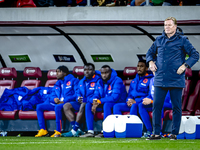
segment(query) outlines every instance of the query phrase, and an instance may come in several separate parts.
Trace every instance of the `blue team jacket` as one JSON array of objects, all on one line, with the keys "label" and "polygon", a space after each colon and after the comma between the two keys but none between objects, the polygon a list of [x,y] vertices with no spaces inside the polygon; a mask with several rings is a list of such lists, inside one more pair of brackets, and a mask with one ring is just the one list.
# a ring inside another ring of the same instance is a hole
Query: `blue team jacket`
[{"label": "blue team jacket", "polygon": [[20,110],[21,105],[21,101],[24,96],[28,94],[30,90],[28,88],[24,87],[18,87],[20,88],[8,89],[6,88],[3,93],[0,101],[0,110],[9,111]]},{"label": "blue team jacket", "polygon": [[48,94],[51,93],[51,89],[53,88],[47,87],[38,87],[31,90],[25,87],[18,87],[20,88],[9,89],[5,89],[0,102],[0,110],[10,111],[17,110],[21,110],[25,111],[32,110],[36,110],[36,105],[44,102],[44,101],[48,99]]},{"label": "blue team jacket", "polygon": [[[61,92],[63,95],[64,99],[64,103],[72,101],[75,101],[76,99],[76,94],[75,90],[76,91],[79,80],[80,79],[75,78],[72,74],[68,74],[64,79],[65,80],[58,80],[55,84],[52,91],[51,95],[49,99],[50,104],[55,105],[54,98],[59,98],[60,100],[61,96]],[[63,90],[62,92],[62,88],[61,86],[63,83]]]},{"label": "blue team jacket", "polygon": [[94,95],[91,99],[90,97],[90,103],[93,103],[93,99],[98,98],[96,99],[100,99],[102,105],[103,104],[107,102],[114,103],[125,102],[127,94],[125,87],[123,84],[123,83],[122,79],[118,77],[116,71],[112,69],[111,77],[107,82],[103,82],[103,80],[99,80],[97,84],[98,84],[97,88],[95,90]]},{"label": "blue team jacket", "polygon": [[51,93],[53,88],[51,87],[39,87],[35,88],[29,91],[28,94],[27,94],[22,98],[21,103],[22,103],[20,109],[21,110],[25,111],[36,110],[36,106],[41,103],[45,102],[49,98],[49,94]]},{"label": "blue team jacket", "polygon": [[[77,96],[76,100],[78,101],[78,97],[83,97],[83,102],[89,102],[89,99],[93,96],[95,89],[97,86],[97,81],[100,80],[101,80],[101,78],[100,71],[95,71],[95,75],[92,77],[93,78],[89,80],[85,77],[79,81],[78,87],[76,92]],[[87,82],[87,86],[86,84]]]},{"label": "blue team jacket", "polygon": [[[197,62],[199,58],[199,54],[189,41],[187,37],[183,36],[183,32],[179,32],[177,29],[177,32],[172,37],[168,38],[163,30],[162,35],[157,37],[155,41],[152,45],[148,51],[146,55],[147,62],[152,61],[156,61],[157,70],[155,73],[154,85],[156,86],[163,87],[178,87],[182,88],[185,87],[185,73],[184,73],[180,75],[176,73],[178,69],[182,64],[186,63],[191,67]],[[189,58],[185,61],[186,54],[188,54]]]},{"label": "blue team jacket", "polygon": [[143,98],[147,97],[150,93],[149,91],[149,87],[150,81],[153,76],[153,74],[150,74],[146,73],[146,75],[142,77],[139,77],[139,76],[137,73],[136,76],[131,82],[128,94],[126,101],[128,101],[129,97],[131,99],[135,99],[136,103],[140,103],[141,102]]}]

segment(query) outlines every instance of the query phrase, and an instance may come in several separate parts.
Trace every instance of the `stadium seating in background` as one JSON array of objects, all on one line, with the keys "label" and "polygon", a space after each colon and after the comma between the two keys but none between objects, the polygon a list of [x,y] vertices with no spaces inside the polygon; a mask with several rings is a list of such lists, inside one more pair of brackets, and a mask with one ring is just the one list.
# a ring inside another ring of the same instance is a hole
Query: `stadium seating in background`
[{"label": "stadium seating in background", "polygon": [[200,115],[200,72],[199,70],[198,77],[199,79],[198,80],[193,93],[191,94],[190,98],[195,98],[197,102],[196,101],[195,108],[195,115]]},{"label": "stadium seating in background", "polygon": [[4,2],[6,0],[0,0],[0,3]]},{"label": "stadium seating in background", "polygon": [[[10,89],[14,89],[16,86],[16,81],[12,79],[17,77],[17,73],[15,68],[1,68],[0,71],[0,78],[3,78],[0,81],[0,98],[3,93],[5,89],[5,88]],[[13,120],[18,118],[18,111],[16,110],[14,111],[0,111],[0,119],[5,120],[5,119],[7,120],[11,120],[9,119]]]},{"label": "stadium seating in background", "polygon": [[183,89],[182,96],[182,110],[184,111],[186,108],[190,92],[191,85],[191,81],[190,77],[192,77],[192,70],[188,68],[186,68],[185,75],[185,88]]},{"label": "stadium seating in background", "polygon": [[127,92],[128,92],[130,85],[130,84],[133,79],[133,77],[134,79],[137,73],[137,67],[125,67],[123,71],[123,76],[127,79],[123,80],[123,84],[125,85]]},{"label": "stadium seating in background", "polygon": [[[23,72],[24,77],[25,77],[29,78],[27,80],[23,80],[21,86],[22,87],[24,86],[28,88],[28,89],[32,89],[40,86],[41,82],[41,81],[37,79],[41,77],[42,77],[42,73],[39,67],[25,67],[24,71]],[[35,79],[29,79],[31,78],[37,78]]]},{"label": "stadium seating in background", "polygon": [[72,72],[75,77],[79,79],[82,79],[84,76],[84,66],[76,66],[74,67]]},{"label": "stadium seating in background", "polygon": [[[192,78],[192,70],[188,68],[186,68],[185,75],[185,88],[183,89],[182,96],[182,116],[193,115],[194,111],[195,103],[195,99],[193,98],[190,99],[190,97],[189,99],[190,95],[191,91],[190,91],[192,82],[190,78],[191,76]],[[168,114],[170,115],[168,116],[170,120],[172,120],[173,112],[171,109]]]},{"label": "stadium seating in background", "polygon": [[53,70],[49,70],[47,74],[47,77],[48,79],[45,84],[45,87],[53,87],[56,82],[57,82],[56,69],[51,69]]},{"label": "stadium seating in background", "polygon": [[[48,71],[47,76],[48,79],[45,84],[45,87],[53,87],[57,80],[56,71],[56,69],[52,69]],[[21,111],[20,109],[19,114],[19,119],[24,120],[37,120],[37,115],[36,111]],[[44,118],[47,120],[54,120],[55,118],[55,111],[45,111],[44,114]]]},{"label": "stadium seating in background", "polygon": [[11,89],[15,88],[16,84],[16,81],[12,79],[17,77],[17,73],[15,68],[1,68],[0,71],[0,78],[2,78],[0,81],[0,98],[3,93],[5,89],[5,88],[10,89]]},{"label": "stadium seating in background", "polygon": [[18,119],[18,110],[13,110],[15,111],[0,111],[0,119],[3,120],[13,120]]},{"label": "stadium seating in background", "polygon": [[33,0],[17,0],[16,5],[16,7],[36,7],[35,2],[34,4]]}]

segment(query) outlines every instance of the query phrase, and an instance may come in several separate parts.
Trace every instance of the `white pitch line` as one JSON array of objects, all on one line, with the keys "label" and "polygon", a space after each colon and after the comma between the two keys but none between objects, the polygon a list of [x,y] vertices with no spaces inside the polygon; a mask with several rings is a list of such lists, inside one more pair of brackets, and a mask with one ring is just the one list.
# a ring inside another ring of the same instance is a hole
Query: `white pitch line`
[{"label": "white pitch line", "polygon": [[20,142],[18,143],[0,143],[0,145],[6,145],[10,144],[8,145],[13,144],[23,144],[21,145],[26,144],[47,144],[54,143],[58,143],[59,144],[64,142]]},{"label": "white pitch line", "polygon": [[[71,143],[77,143],[77,141],[71,140],[72,141],[63,140],[62,141],[58,141],[44,142],[18,142],[16,143],[12,142],[4,143],[0,143],[0,145],[16,144],[23,144],[21,145],[26,144],[52,144],[50,143],[59,144],[68,142]],[[124,143],[135,143],[131,141],[134,141],[132,140],[128,141],[118,141],[120,142],[112,141],[86,141],[83,143],[87,143],[91,144],[91,143],[95,144],[99,144],[106,143],[104,144],[109,143],[119,143],[117,144]],[[196,142],[191,142],[187,141],[189,142],[177,142],[180,144],[185,143],[183,144],[190,143],[194,143]],[[166,142],[160,142],[162,143],[166,143]],[[171,143],[172,142],[168,142],[167,143]]]}]

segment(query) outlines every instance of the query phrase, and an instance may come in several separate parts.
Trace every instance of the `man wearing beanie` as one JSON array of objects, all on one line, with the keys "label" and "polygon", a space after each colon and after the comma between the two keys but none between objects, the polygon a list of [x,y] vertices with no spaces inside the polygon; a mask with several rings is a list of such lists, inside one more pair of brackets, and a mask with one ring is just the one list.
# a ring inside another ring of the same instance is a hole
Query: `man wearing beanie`
[{"label": "man wearing beanie", "polygon": [[56,132],[50,137],[60,137],[61,135],[61,129],[62,113],[63,105],[68,102],[75,101],[76,97],[76,95],[75,93],[79,80],[76,78],[71,74],[69,74],[69,71],[67,67],[65,66],[60,66],[56,69],[57,77],[58,81],[55,84],[53,88],[52,93],[49,95],[49,99],[44,102],[44,103],[37,105],[37,109],[36,107],[38,121],[40,128],[40,129],[37,135],[34,136],[37,137],[48,136],[48,132],[46,129],[45,125],[45,121],[43,113],[45,111],[55,111],[56,119],[56,130],[53,130]]}]

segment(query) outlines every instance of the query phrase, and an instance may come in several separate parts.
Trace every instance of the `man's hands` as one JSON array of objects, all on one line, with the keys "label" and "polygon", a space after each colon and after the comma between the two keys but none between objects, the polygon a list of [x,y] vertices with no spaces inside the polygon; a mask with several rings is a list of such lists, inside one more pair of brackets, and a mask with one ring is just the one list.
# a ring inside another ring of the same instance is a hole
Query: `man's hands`
[{"label": "man's hands", "polygon": [[[157,68],[157,67],[153,61],[150,61],[149,64],[149,68],[152,72],[156,72]],[[186,68],[185,64],[183,64],[178,68],[177,73],[178,75],[179,73],[179,75],[183,73],[186,69]]]},{"label": "man's hands", "polygon": [[98,104],[97,99],[93,99],[93,102],[92,111],[95,115],[96,109],[98,107],[99,103]]},{"label": "man's hands", "polygon": [[180,75],[181,74],[186,70],[186,66],[183,64],[178,68],[177,73],[178,74]]},{"label": "man's hands", "polygon": [[127,102],[127,104],[130,108],[132,105],[133,104],[137,102],[133,99],[131,99],[129,98]]},{"label": "man's hands", "polygon": [[149,68],[152,72],[156,72],[157,68],[157,67],[153,61],[150,61],[149,64]]},{"label": "man's hands", "polygon": [[143,105],[147,105],[151,104],[151,99],[147,98],[144,98],[142,103]]},{"label": "man's hands", "polygon": [[61,104],[65,102],[59,100],[59,98],[54,98],[54,102],[57,104]]},{"label": "man's hands", "polygon": [[54,98],[54,101],[57,105],[60,101],[59,98]]},{"label": "man's hands", "polygon": [[78,97],[78,102],[82,104],[83,102],[83,97],[81,96],[82,97]]}]

